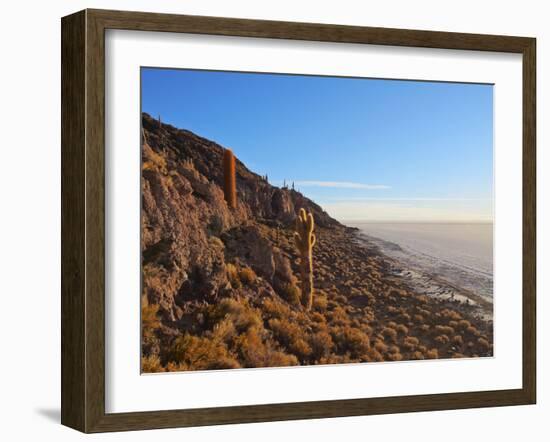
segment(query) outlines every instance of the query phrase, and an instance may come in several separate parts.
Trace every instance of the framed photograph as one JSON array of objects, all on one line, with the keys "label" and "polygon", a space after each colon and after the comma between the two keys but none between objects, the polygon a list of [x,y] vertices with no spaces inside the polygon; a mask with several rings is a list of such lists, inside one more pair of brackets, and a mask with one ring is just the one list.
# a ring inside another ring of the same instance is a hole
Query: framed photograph
[{"label": "framed photograph", "polygon": [[536,273],[535,44],[534,38],[97,10],[87,10],[62,18],[62,423],[84,432],[97,432],[530,404],[536,401],[535,288]]}]

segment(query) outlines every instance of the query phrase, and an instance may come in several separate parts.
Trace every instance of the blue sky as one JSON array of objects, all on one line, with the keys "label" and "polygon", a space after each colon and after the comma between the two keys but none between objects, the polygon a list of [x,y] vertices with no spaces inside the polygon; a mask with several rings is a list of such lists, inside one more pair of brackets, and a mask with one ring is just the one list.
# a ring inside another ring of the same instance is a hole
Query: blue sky
[{"label": "blue sky", "polygon": [[187,129],[231,149],[254,173],[268,174],[271,184],[294,181],[296,188],[319,204],[333,216],[343,221],[492,221],[493,169],[493,87],[489,85],[266,74],[142,68],[142,110],[175,126]]}]

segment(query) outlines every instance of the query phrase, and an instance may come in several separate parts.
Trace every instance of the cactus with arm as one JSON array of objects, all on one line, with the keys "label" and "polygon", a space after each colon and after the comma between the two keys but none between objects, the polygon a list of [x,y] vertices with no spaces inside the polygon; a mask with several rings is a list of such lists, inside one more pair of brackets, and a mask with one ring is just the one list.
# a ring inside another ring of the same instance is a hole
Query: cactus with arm
[{"label": "cactus with arm", "polygon": [[311,308],[313,299],[313,273],[312,250],[316,240],[315,234],[313,233],[314,227],[314,221],[312,213],[306,213],[305,209],[301,208],[296,219],[294,238],[296,246],[300,255],[300,269],[302,297],[302,304],[308,312]]}]

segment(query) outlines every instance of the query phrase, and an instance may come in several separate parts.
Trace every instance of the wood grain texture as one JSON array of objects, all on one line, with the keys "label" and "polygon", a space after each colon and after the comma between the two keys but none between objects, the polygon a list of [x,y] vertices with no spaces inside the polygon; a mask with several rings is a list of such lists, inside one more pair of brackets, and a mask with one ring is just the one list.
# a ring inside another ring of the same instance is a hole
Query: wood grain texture
[{"label": "wood grain texture", "polygon": [[368,27],[276,21],[181,15],[101,10],[88,10],[96,19],[102,21],[106,29],[116,29],[220,35],[297,40],[401,46],[484,51],[514,52],[521,53],[531,39],[523,37],[474,34]]},{"label": "wood grain texture", "polygon": [[86,387],[86,431],[91,431],[103,417],[105,413],[105,261],[105,83],[105,69],[104,28],[99,20],[94,19],[92,14],[86,10],[87,17],[86,26],[86,96],[87,109],[86,118],[86,241],[86,314],[87,329],[86,334]]},{"label": "wood grain texture", "polygon": [[[62,18],[62,423],[85,432],[114,431],[314,418],[528,404],[534,403],[536,396],[536,325],[535,321],[536,257],[536,161],[535,40],[531,38],[316,24],[234,19],[116,11],[87,10]],[[278,404],[112,414],[105,414],[105,151],[105,56],[105,29],[118,29],[334,42],[521,53],[523,57],[523,376],[523,388],[508,390]]]},{"label": "wood grain texture", "polygon": [[523,51],[523,388],[530,399],[530,403],[536,403],[536,41],[532,38]]},{"label": "wood grain texture", "polygon": [[62,129],[61,188],[62,198],[61,203],[62,263],[61,267],[62,291],[61,316],[62,320],[61,349],[62,396],[61,419],[63,424],[82,430],[85,425],[85,383],[83,375],[85,371],[85,290],[84,286],[85,274],[85,228],[84,224],[85,208],[84,180],[85,172],[85,83],[85,58],[83,48],[85,37],[84,29],[85,21],[85,12],[80,12],[63,19],[62,34]]}]

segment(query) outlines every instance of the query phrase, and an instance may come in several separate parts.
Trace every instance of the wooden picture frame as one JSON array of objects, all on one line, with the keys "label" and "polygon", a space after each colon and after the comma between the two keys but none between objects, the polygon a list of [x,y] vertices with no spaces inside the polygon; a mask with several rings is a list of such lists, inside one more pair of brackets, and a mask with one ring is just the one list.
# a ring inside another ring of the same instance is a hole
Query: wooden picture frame
[{"label": "wooden picture frame", "polygon": [[[86,10],[62,18],[62,405],[61,418],[63,424],[84,432],[98,432],[316,418],[529,404],[536,401],[536,193],[536,73],[535,69],[536,43],[534,38],[301,23],[99,10]],[[105,191],[105,29],[152,31],[315,41],[517,53],[523,57],[523,358],[523,386],[519,389],[307,402],[107,414],[105,410]]]}]

